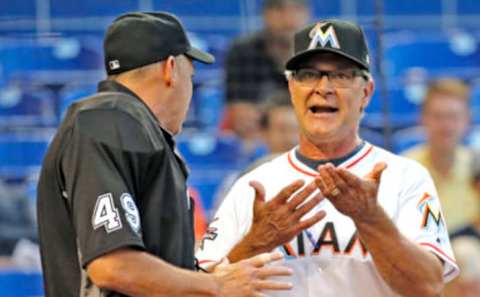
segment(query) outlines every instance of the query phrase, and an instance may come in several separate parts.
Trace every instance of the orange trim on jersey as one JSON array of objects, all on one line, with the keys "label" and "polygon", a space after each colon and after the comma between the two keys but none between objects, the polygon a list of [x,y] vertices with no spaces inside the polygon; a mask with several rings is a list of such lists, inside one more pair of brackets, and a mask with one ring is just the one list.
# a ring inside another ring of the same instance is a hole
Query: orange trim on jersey
[{"label": "orange trim on jersey", "polygon": [[203,264],[212,262],[216,262],[218,261],[210,260],[202,260],[197,263],[199,264]]},{"label": "orange trim on jersey", "polygon": [[432,196],[429,194],[430,193],[425,192],[421,200],[418,202],[417,207],[418,207],[426,200]]},{"label": "orange trim on jersey", "polygon": [[[292,154],[294,153],[294,149],[287,154],[288,161],[293,168],[298,171],[304,174],[309,176],[314,177],[318,176],[318,174],[310,172],[301,168],[296,165],[292,159],[291,153]],[[369,146],[371,147],[362,155],[352,162],[345,166],[345,168],[349,169],[355,165],[363,159],[373,150],[373,146]]]},{"label": "orange trim on jersey", "polygon": [[291,256],[297,257],[296,253],[295,252],[289,243],[284,244],[283,246]]},{"label": "orange trim on jersey", "polygon": [[430,243],[420,243],[421,246],[426,246],[431,248],[443,256],[448,260],[451,262],[456,264],[456,261],[452,258],[447,255],[447,254],[440,249],[434,245]]},{"label": "orange trim on jersey", "polygon": [[291,166],[296,170],[306,175],[314,177],[318,176],[318,174],[315,174],[308,171],[304,170],[296,165],[294,163],[291,157],[291,155],[294,151],[293,149],[288,155],[288,160]]},{"label": "orange trim on jersey", "polygon": [[353,161],[349,164],[344,167],[348,169],[350,168],[357,164],[359,162],[364,158],[373,150],[373,146],[369,146],[371,147],[361,156],[357,159]]},{"label": "orange trim on jersey", "polygon": [[446,278],[451,274],[455,272],[457,270],[455,268],[451,268],[449,272],[445,274],[444,278]]}]

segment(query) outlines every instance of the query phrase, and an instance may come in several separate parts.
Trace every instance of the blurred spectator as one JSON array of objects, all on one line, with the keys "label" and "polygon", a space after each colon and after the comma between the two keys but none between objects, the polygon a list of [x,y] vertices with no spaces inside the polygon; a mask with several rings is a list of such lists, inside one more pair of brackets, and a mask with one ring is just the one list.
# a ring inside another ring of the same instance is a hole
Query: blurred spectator
[{"label": "blurred spectator", "polygon": [[[454,239],[457,237],[465,236],[474,238],[476,240],[480,243],[480,211],[477,212],[472,221],[468,222],[468,223],[451,234],[451,238]],[[475,192],[477,207],[480,203],[480,151],[475,151],[477,152],[473,153],[471,165],[471,182]],[[478,264],[480,265],[480,261]]]},{"label": "blurred spectator", "polygon": [[[478,212],[474,220],[451,234],[452,246],[461,271],[460,277],[446,288],[446,297],[471,297],[478,296],[480,291],[480,212]],[[480,150],[473,154],[471,166],[471,182],[475,191],[477,201],[480,205]]]},{"label": "blurred spectator", "polygon": [[264,163],[289,150],[298,144],[298,123],[292,106],[289,91],[276,91],[272,96],[267,98],[264,104],[260,107],[261,115],[260,123],[261,129],[261,135],[263,140],[267,146],[269,154],[255,161],[243,171],[239,174],[242,175],[247,172]]},{"label": "blurred spectator", "polygon": [[14,265],[16,261],[10,261],[13,254],[19,243],[22,239],[26,240],[35,241],[37,240],[35,213],[35,203],[31,200],[21,190],[11,186],[0,180],[0,257],[4,257],[0,263],[8,263]]},{"label": "blurred spectator", "polygon": [[228,103],[240,101],[258,102],[280,87],[287,88],[286,80],[283,73],[285,63],[293,51],[292,34],[308,22],[310,15],[307,0],[264,0],[263,7],[263,13],[264,29],[252,35],[239,38],[233,42],[227,54],[226,61],[226,98]]},{"label": "blurred spectator", "polygon": [[265,149],[262,147],[260,129],[260,119],[261,115],[257,105],[249,102],[238,102],[228,107],[232,117],[230,118],[234,119],[231,123],[231,130],[240,140],[242,144],[242,156],[250,161],[251,161],[259,157],[265,153]]},{"label": "blurred spectator", "polygon": [[287,83],[283,73],[286,60],[293,52],[292,36],[296,31],[307,23],[310,17],[310,13],[308,0],[263,0],[263,15],[264,29],[249,36],[241,37],[233,42],[226,56],[225,68],[226,74],[226,98],[227,106],[223,128],[231,130],[244,140],[247,151],[255,147],[255,141],[259,136],[259,112],[257,104],[277,90],[287,90]]},{"label": "blurred spectator", "polygon": [[298,125],[295,114],[290,99],[290,94],[286,91],[278,91],[268,98],[261,108],[262,113],[260,123],[262,136],[269,149],[270,153],[276,154],[286,152],[295,146],[298,142]]},{"label": "blurred spectator", "polygon": [[469,167],[471,160],[471,151],[461,144],[464,137],[470,121],[469,106],[470,89],[464,82],[449,77],[432,82],[427,91],[422,107],[422,123],[425,129],[427,143],[415,147],[404,153],[404,155],[418,161],[428,169],[437,187],[443,210],[450,232],[472,221],[478,213],[479,209],[474,195]]}]

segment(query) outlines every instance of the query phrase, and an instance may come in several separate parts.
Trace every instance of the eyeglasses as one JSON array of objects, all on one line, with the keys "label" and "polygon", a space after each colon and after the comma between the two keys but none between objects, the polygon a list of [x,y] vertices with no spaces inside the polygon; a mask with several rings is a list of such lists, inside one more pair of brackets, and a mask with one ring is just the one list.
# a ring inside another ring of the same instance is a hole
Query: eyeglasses
[{"label": "eyeglasses", "polygon": [[292,72],[294,78],[298,81],[307,86],[314,87],[323,76],[327,76],[328,81],[335,87],[342,88],[350,87],[355,77],[361,76],[367,80],[368,78],[364,71],[357,69],[346,69],[329,71],[315,70],[317,69],[301,68],[303,69],[296,70]]}]

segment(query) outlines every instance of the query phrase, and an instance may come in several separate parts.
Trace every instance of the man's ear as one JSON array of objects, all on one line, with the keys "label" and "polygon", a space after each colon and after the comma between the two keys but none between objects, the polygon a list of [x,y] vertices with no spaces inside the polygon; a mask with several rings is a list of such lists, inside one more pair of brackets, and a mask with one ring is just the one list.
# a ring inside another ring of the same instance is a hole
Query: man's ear
[{"label": "man's ear", "polygon": [[369,79],[369,80],[365,85],[363,88],[363,96],[361,99],[360,111],[362,111],[363,112],[368,105],[374,92],[375,86],[373,79]]},{"label": "man's ear", "polygon": [[176,80],[176,72],[177,64],[174,56],[169,56],[165,61],[163,64],[162,75],[163,81],[165,82],[166,86],[170,87]]}]

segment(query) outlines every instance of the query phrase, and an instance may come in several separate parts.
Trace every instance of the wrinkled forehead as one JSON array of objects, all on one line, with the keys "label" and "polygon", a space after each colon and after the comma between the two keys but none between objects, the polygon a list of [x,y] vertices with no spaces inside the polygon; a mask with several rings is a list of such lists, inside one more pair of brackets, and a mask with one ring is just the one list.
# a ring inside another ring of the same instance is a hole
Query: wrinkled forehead
[{"label": "wrinkled forehead", "polygon": [[299,62],[299,68],[315,68],[324,67],[336,69],[359,68],[357,64],[351,60],[335,53],[322,52],[320,53],[313,54],[307,57],[303,60]]}]

